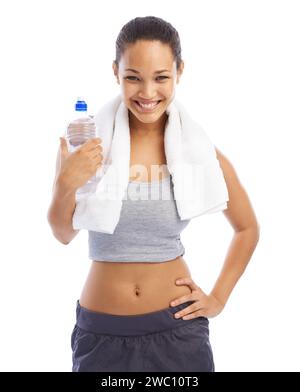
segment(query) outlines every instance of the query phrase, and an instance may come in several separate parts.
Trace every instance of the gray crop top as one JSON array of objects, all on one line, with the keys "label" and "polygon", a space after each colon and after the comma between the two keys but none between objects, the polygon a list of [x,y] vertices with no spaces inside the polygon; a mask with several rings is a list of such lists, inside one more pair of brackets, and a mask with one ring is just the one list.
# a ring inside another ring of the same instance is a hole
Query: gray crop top
[{"label": "gray crop top", "polygon": [[89,251],[89,258],[97,261],[124,262],[161,262],[173,259],[185,253],[185,249],[180,238],[180,234],[190,221],[188,220],[180,220],[175,203],[171,175],[161,180],[146,182],[129,181],[128,186],[122,201],[122,207],[119,221],[113,234],[104,233],[93,231],[88,231]]}]

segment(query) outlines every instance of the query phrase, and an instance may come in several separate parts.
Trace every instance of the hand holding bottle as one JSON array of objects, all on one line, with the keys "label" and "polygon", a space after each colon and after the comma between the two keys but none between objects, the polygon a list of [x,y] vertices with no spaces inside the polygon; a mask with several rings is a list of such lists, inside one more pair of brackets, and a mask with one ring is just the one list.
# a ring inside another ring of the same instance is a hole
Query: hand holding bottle
[{"label": "hand holding bottle", "polygon": [[101,141],[99,137],[90,139],[77,148],[74,152],[69,152],[66,139],[61,136],[60,153],[60,169],[58,175],[61,182],[68,188],[76,190],[84,185],[91,177],[95,175],[99,167],[101,167],[103,159]]}]

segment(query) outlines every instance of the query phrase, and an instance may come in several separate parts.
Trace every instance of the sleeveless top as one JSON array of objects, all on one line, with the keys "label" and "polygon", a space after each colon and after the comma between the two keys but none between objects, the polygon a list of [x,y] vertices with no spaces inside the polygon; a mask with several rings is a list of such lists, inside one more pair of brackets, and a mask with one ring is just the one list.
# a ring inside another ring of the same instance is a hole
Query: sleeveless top
[{"label": "sleeveless top", "polygon": [[185,253],[185,249],[181,241],[180,234],[187,225],[190,220],[180,220],[177,210],[174,198],[173,186],[171,177],[170,175],[160,180],[148,182],[129,181],[128,186],[122,201],[122,208],[119,221],[113,234],[104,233],[93,231],[88,231],[89,254],[89,258],[96,261],[123,262],[162,262],[171,260]]}]

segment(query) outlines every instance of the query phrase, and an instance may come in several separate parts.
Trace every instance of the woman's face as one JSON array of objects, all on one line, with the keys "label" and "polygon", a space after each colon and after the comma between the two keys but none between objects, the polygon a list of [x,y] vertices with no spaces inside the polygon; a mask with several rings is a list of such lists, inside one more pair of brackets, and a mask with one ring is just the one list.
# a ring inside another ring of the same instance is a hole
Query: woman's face
[{"label": "woman's face", "polygon": [[[155,123],[164,113],[166,109],[173,99],[175,95],[175,87],[178,82],[183,70],[183,61],[179,70],[177,71],[170,46],[159,41],[152,41],[140,40],[135,43],[128,46],[121,58],[119,64],[119,68],[113,61],[113,68],[117,81],[121,88],[121,94],[123,101],[129,110],[134,114],[138,123]],[[148,107],[141,107],[140,103],[149,103]]]}]

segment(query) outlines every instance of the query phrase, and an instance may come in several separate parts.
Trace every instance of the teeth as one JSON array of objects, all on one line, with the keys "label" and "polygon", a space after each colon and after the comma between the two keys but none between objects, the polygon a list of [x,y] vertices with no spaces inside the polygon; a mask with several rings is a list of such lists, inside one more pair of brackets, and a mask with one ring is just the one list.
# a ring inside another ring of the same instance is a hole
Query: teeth
[{"label": "teeth", "polygon": [[152,108],[158,104],[158,101],[150,104],[144,104],[140,102],[139,103],[140,106],[147,109],[151,109]]}]

